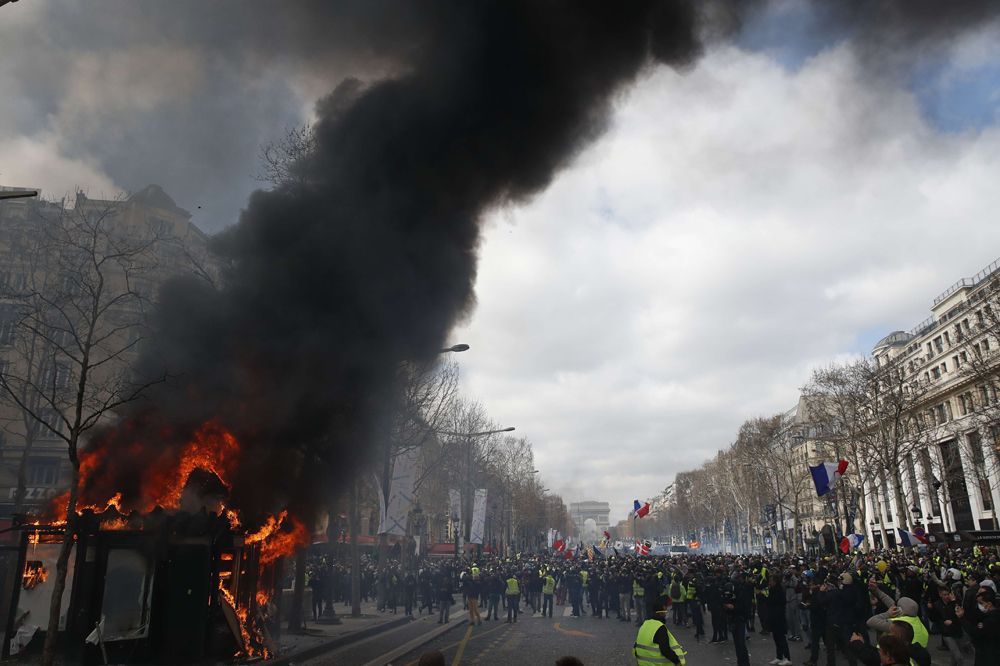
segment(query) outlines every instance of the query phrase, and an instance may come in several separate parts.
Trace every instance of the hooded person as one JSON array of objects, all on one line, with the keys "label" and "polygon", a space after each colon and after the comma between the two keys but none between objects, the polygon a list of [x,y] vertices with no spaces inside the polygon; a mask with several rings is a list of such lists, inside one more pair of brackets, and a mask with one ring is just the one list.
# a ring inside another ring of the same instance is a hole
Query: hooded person
[{"label": "hooded person", "polygon": [[867,624],[868,628],[873,629],[881,633],[889,633],[892,622],[903,622],[909,624],[913,630],[913,642],[926,649],[928,642],[928,632],[919,616],[919,605],[912,598],[904,596],[895,601],[879,590],[877,593],[881,601],[890,607],[888,611],[875,615],[868,619]]}]

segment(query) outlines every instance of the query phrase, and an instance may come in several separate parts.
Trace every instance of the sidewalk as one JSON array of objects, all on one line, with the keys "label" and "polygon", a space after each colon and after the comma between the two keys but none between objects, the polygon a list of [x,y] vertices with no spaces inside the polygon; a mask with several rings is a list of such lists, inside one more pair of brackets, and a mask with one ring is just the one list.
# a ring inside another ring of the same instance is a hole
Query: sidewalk
[{"label": "sidewalk", "polygon": [[340,624],[324,624],[307,619],[305,633],[295,634],[283,631],[281,635],[277,658],[267,663],[278,665],[302,661],[311,657],[364,638],[409,623],[411,619],[406,617],[401,607],[396,614],[389,613],[379,613],[375,602],[361,604],[362,617],[354,618],[350,616],[350,608],[338,603],[336,610]]}]

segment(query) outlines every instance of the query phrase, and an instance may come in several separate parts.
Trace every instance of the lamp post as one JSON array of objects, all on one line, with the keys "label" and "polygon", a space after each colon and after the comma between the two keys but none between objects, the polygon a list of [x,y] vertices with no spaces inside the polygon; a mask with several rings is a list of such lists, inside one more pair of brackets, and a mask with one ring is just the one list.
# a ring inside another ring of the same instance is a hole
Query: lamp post
[{"label": "lamp post", "polygon": [[516,428],[512,426],[502,428],[472,433],[463,433],[440,431],[439,434],[466,439],[466,477],[465,482],[466,490],[463,505],[464,520],[460,520],[454,531],[454,541],[455,547],[454,558],[457,562],[459,555],[459,527],[464,528],[466,543],[471,536],[472,490],[472,438],[507,432],[513,432]]},{"label": "lamp post", "polygon": [[[352,532],[351,548],[352,564],[352,616],[360,617],[360,556],[357,543],[356,534]],[[388,507],[392,461],[392,447],[390,437],[385,438],[382,466],[381,491],[385,507]],[[379,601],[383,602],[386,595],[386,591],[381,581],[383,572],[387,564],[388,554],[388,542],[386,533],[379,533],[378,538],[378,560],[377,565],[379,573],[377,591]],[[467,351],[470,347],[462,342],[439,350],[438,354]],[[351,498],[357,503],[358,492],[356,486]],[[386,518],[382,515],[380,522]],[[400,364],[406,363],[404,359]]]}]

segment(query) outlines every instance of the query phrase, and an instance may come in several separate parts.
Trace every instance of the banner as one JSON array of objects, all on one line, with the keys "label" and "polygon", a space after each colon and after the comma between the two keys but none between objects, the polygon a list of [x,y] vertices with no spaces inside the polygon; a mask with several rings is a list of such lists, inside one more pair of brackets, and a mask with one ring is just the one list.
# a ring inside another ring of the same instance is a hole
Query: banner
[{"label": "banner", "polygon": [[470,543],[482,544],[484,535],[487,493],[487,489],[476,489],[474,497],[474,503],[470,534]]},{"label": "banner", "polygon": [[449,506],[450,516],[453,522],[457,523],[461,522],[461,495],[459,490],[455,489],[451,489],[449,492]]},{"label": "banner", "polygon": [[388,506],[383,509],[383,516],[378,533],[405,536],[407,532],[407,518],[414,501],[414,488],[417,476],[417,468],[420,450],[416,446],[398,453],[393,459],[392,474],[390,481]]}]

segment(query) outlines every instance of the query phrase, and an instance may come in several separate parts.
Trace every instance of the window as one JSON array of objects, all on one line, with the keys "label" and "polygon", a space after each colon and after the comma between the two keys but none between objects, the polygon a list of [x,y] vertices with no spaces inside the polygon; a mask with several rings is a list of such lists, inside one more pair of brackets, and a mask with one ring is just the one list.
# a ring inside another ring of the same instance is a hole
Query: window
[{"label": "window", "polygon": [[42,422],[35,421],[33,424],[33,435],[37,438],[43,440],[50,440],[58,438],[58,434],[62,429],[62,422],[60,416],[56,410],[48,407],[38,409],[37,413]]},{"label": "window", "polygon": [[959,357],[956,355],[952,357],[953,365],[956,369],[961,367],[960,366],[960,362]]},{"label": "window", "polygon": [[968,318],[966,318],[961,321],[962,328],[966,334],[970,332],[970,326]]},{"label": "window", "polygon": [[935,366],[931,371],[931,375],[932,375],[934,379],[938,379],[941,377],[941,373],[940,366]]},{"label": "window", "polygon": [[31,458],[28,463],[27,476],[27,484],[32,487],[43,486],[55,486],[58,482],[59,464],[59,460],[54,458]]},{"label": "window", "polygon": [[968,361],[967,352],[963,351],[959,353],[959,358],[962,364],[969,362]]},{"label": "window", "polygon": [[934,407],[934,423],[937,425],[941,425],[948,422],[948,410],[946,410],[945,402]]},{"label": "window", "polygon": [[947,373],[947,366],[946,362],[942,362],[941,366],[941,373],[943,374]]},{"label": "window", "polygon": [[946,330],[943,334],[943,337],[945,342],[949,347],[951,346],[951,342],[949,334]]},{"label": "window", "polygon": [[926,342],[927,354],[927,358],[929,359],[933,357],[934,353],[934,351],[931,343],[929,341],[927,344]]},{"label": "window", "polygon": [[937,336],[933,341],[934,347],[939,354],[943,351],[943,345],[941,336]]},{"label": "window", "polygon": [[64,388],[68,387],[70,374],[69,367],[66,363],[56,362],[56,363],[46,366],[42,374],[41,380],[41,384],[45,389],[54,388]]},{"label": "window", "polygon": [[984,337],[982,341],[981,342],[981,347],[984,352],[990,350],[990,343],[988,337]]}]

